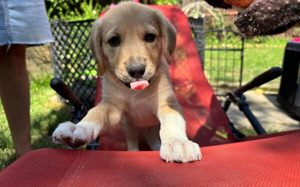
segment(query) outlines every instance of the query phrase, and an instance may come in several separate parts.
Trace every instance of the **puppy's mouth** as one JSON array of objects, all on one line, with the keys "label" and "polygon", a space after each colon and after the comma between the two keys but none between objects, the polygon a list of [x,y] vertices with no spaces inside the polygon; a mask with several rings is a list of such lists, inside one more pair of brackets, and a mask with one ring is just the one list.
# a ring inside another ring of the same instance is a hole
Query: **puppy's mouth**
[{"label": "puppy's mouth", "polygon": [[143,90],[147,88],[151,82],[151,80],[135,80],[137,81],[133,81],[129,83],[123,83],[129,88],[135,90]]}]

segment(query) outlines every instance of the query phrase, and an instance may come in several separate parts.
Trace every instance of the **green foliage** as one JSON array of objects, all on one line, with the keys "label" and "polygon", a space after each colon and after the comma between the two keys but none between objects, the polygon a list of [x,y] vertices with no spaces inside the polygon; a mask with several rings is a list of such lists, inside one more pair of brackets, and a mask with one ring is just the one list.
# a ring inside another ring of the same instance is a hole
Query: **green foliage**
[{"label": "green foliage", "polygon": [[205,38],[206,36],[205,42],[206,48],[217,48],[215,47],[224,48],[228,48],[226,47],[235,48],[239,48],[241,44],[241,38],[233,32],[231,32],[231,29],[229,33],[227,30],[219,29],[214,29],[213,32],[206,32]]},{"label": "green foliage", "polygon": [[50,19],[71,21],[75,21],[93,19],[97,18],[97,17],[103,8],[103,7],[94,0],[71,0],[67,1],[61,0],[49,0],[47,1],[46,2],[46,8]]},{"label": "green foliage", "polygon": [[154,4],[161,5],[177,5],[181,3],[181,0],[154,0],[154,2],[153,0]]},{"label": "green foliage", "polygon": [[[106,0],[102,1],[94,0],[67,0],[69,1],[61,0],[46,0],[45,3],[49,18],[53,20],[78,21],[83,20],[94,19],[98,17],[99,13],[109,5],[113,3],[115,4],[120,2],[124,0]],[[154,4],[163,5],[163,4],[168,5],[173,5],[180,4],[182,0],[162,0],[144,1],[142,0],[141,3],[150,2]]]}]

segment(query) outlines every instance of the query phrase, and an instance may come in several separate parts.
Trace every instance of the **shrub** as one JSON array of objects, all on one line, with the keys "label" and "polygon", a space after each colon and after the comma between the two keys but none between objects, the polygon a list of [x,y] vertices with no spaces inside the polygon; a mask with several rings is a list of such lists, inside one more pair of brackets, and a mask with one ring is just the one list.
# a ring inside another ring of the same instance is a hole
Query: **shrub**
[{"label": "shrub", "polygon": [[70,21],[86,20],[91,19],[95,19],[99,14],[103,8],[104,7],[100,4],[96,2],[99,2],[95,0],[71,0],[67,1],[61,0],[49,0],[44,4],[46,4],[46,8],[50,19]]},{"label": "shrub", "polygon": [[[122,1],[123,0],[67,0],[69,1],[61,0],[46,0],[45,3],[49,18],[53,20],[77,21],[82,20],[95,19],[103,9],[105,9],[108,5]],[[157,4],[161,5],[164,4],[173,5],[178,4],[182,1],[180,0],[140,0],[141,3],[150,4]]]}]

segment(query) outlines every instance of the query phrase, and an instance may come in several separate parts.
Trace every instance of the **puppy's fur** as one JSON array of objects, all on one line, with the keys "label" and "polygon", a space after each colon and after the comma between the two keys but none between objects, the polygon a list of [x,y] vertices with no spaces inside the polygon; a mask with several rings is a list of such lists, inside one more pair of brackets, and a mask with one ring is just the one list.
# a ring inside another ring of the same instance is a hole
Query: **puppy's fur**
[{"label": "puppy's fur", "polygon": [[[103,88],[102,101],[98,105],[91,109],[85,117],[76,125],[70,122],[61,123],[52,135],[55,142],[62,143],[74,146],[87,143],[96,138],[101,130],[120,124],[124,130],[127,140],[128,150],[138,150],[138,138],[140,135],[136,129],[144,129],[143,134],[146,141],[152,149],[160,149],[160,155],[162,159],[168,162],[189,162],[201,159],[201,153],[198,145],[187,138],[184,120],[170,82],[168,72],[168,64],[176,45],[176,31],[170,22],[158,11],[137,3],[127,2],[123,2],[109,10],[102,18],[97,20],[93,27],[90,40],[90,44],[93,54],[96,58],[98,65],[98,72],[103,78]],[[145,80],[149,81],[149,86],[145,89],[141,91],[132,90],[127,85],[136,80]],[[143,64],[145,67],[144,73],[138,77],[132,76],[128,70],[134,64]]]}]

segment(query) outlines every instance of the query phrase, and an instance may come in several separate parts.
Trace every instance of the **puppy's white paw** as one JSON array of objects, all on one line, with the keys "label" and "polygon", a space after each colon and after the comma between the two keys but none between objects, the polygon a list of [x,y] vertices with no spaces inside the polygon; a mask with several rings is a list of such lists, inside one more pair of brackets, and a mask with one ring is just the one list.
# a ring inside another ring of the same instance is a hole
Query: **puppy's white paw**
[{"label": "puppy's white paw", "polygon": [[202,156],[199,146],[195,143],[189,140],[185,140],[175,139],[173,140],[168,142],[162,143],[160,150],[160,157],[167,162],[180,162],[184,163],[196,161],[201,160]]},{"label": "puppy's white paw", "polygon": [[98,135],[99,130],[96,125],[88,123],[83,123],[75,124],[71,122],[66,122],[59,124],[59,125],[52,134],[53,142],[59,144],[64,144],[68,145],[72,147],[77,147],[85,144],[90,142],[91,141]]}]

